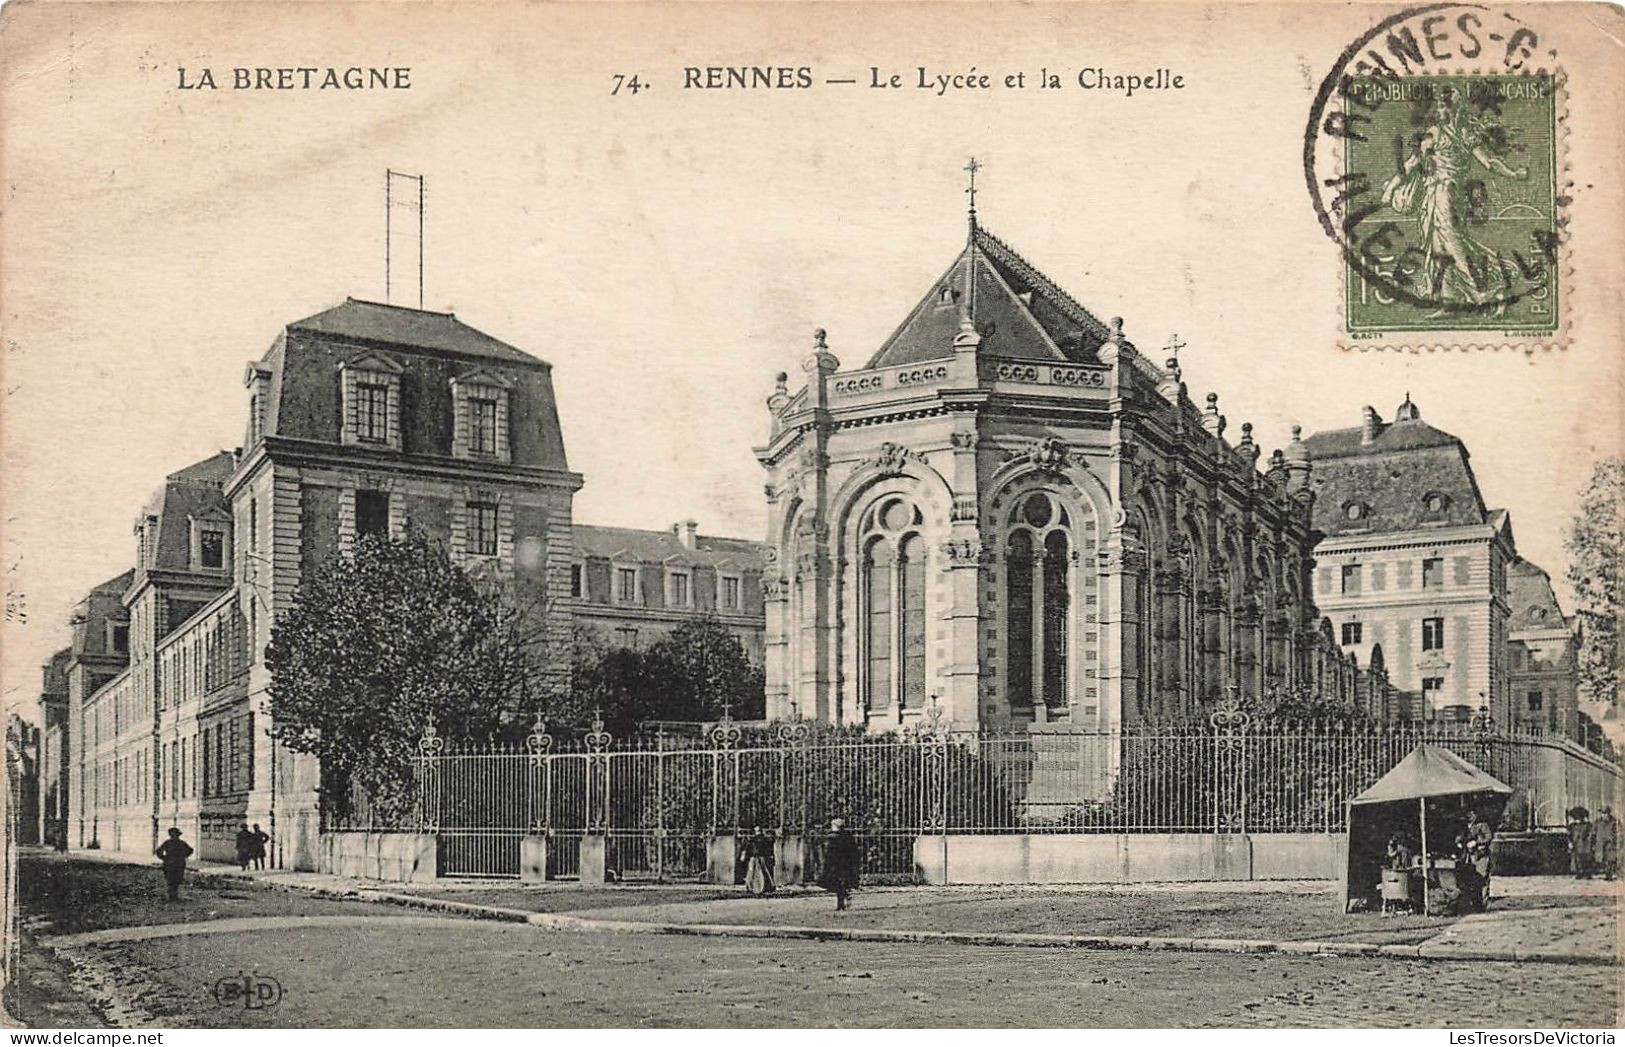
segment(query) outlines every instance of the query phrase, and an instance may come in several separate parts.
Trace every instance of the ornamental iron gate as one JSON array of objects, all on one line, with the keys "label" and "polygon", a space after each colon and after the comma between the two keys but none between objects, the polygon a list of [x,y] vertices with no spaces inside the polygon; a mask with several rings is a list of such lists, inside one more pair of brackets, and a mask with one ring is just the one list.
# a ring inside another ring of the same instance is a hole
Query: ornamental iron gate
[{"label": "ornamental iron gate", "polygon": [[934,705],[917,725],[898,733],[873,734],[806,723],[744,724],[725,718],[698,736],[655,735],[616,740],[598,719],[580,740],[560,742],[538,721],[524,746],[449,747],[427,727],[412,766],[416,802],[405,816],[380,819],[361,798],[341,814],[324,813],[325,829],[433,833],[437,838],[442,876],[517,877],[523,838],[546,836],[550,877],[578,876],[583,838],[603,837],[607,867],[622,879],[675,880],[704,875],[710,839],[763,827],[783,836],[818,836],[835,816],[846,818],[864,844],[866,876],[911,878],[915,840],[944,834],[1337,832],[1346,829],[1347,803],[1423,742],[1450,749],[1515,789],[1501,824],[1511,829],[1560,826],[1571,806],[1621,805],[1621,768],[1563,738],[1497,731],[1485,716],[1467,724],[1286,723],[1256,720],[1232,701],[1204,722],[1138,726],[1110,732],[1043,724],[1006,732],[945,730]]}]

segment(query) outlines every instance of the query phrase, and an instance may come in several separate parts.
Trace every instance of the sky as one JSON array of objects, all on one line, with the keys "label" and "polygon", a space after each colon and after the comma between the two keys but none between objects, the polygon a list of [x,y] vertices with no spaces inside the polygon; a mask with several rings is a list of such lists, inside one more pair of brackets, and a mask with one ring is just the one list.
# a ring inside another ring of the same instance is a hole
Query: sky
[{"label": "sky", "polygon": [[[1408,393],[1427,421],[1464,439],[1487,502],[1511,510],[1520,550],[1562,579],[1562,535],[1594,461],[1622,447],[1619,263],[1624,162],[1609,86],[1619,84],[1618,15],[1548,12],[1542,28],[1569,70],[1564,153],[1573,182],[1569,348],[1556,352],[1339,350],[1339,255],[1316,221],[1302,174],[1303,134],[1313,92],[1341,49],[1386,12],[1366,7],[821,5],[648,7],[513,4],[291,5],[9,5],[0,11],[0,155],[7,201],[0,223],[2,550],[12,613],[0,629],[0,693],[25,710],[38,694],[40,663],[67,640],[67,613],[82,592],[130,565],[134,516],[166,474],[242,441],[247,402],[242,373],[286,324],[353,297],[383,299],[384,171],[391,167],[426,179],[424,302],[551,362],[571,467],[587,477],[574,505],[578,522],[657,528],[692,517],[706,534],[763,535],[763,476],[751,448],[765,441],[774,372],[799,373],[819,326],[846,367],[861,366],[963,246],[965,159],[977,156],[980,220],[1099,316],[1123,316],[1127,335],[1154,356],[1176,331],[1192,397],[1217,392],[1232,429],[1250,420],[1266,452],[1304,431],[1357,425],[1365,403],[1389,417]],[[409,91],[180,91],[178,69],[328,66],[410,66]],[[810,89],[685,91],[683,67],[750,64],[810,68]],[[1034,88],[1039,69],[1180,73],[1185,88],[1138,93]],[[932,91],[912,87],[919,67],[947,74],[1024,72],[1027,87]],[[869,88],[873,72],[901,74],[904,88]],[[653,86],[612,95],[616,73]]]}]

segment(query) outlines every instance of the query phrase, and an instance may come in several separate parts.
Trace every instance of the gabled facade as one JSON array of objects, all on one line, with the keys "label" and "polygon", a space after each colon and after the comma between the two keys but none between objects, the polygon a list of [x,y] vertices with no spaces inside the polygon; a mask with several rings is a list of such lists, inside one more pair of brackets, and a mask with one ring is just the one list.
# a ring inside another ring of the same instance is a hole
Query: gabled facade
[{"label": "gabled facade", "polygon": [[965,246],[900,326],[859,369],[845,371],[820,330],[805,364],[806,386],[792,393],[783,374],[769,402],[770,438],[756,453],[768,476],[769,536],[764,580],[769,714],[889,728],[917,722],[934,702],[954,726],[1015,726],[1061,722],[1104,729],[1148,719],[1203,717],[1232,691],[1251,696],[1311,682],[1344,669],[1337,651],[1323,646],[1310,593],[1312,491],[1308,448],[1296,440],[1259,471],[1260,448],[1247,424],[1233,444],[1214,395],[1201,409],[1188,397],[1176,357],[1160,368],[1124,336],[1121,321],[1102,322],[974,220]]},{"label": "gabled facade", "polygon": [[1404,719],[1467,720],[1483,706],[1501,723],[1516,722],[1506,684],[1507,632],[1507,569],[1517,553],[1507,513],[1486,507],[1461,440],[1423,421],[1420,408],[1407,397],[1389,423],[1368,406],[1358,427],[1316,433],[1305,441],[1314,458],[1315,528],[1324,536],[1315,550],[1314,600],[1330,620],[1339,642],[1368,659],[1379,647],[1390,678],[1402,697],[1395,715]]}]

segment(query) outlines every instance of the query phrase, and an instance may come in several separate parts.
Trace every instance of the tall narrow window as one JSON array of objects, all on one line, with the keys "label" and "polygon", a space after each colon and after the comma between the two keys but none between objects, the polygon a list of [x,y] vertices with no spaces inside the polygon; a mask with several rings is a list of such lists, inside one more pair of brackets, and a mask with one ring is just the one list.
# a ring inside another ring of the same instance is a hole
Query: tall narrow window
[{"label": "tall narrow window", "polygon": [[372,536],[388,538],[389,496],[387,492],[372,490],[358,490],[355,495],[355,527],[358,536]]},{"label": "tall narrow window", "polygon": [[1358,594],[1361,590],[1361,569],[1359,564],[1342,565],[1341,572],[1341,592],[1345,594]]},{"label": "tall narrow window", "polygon": [[224,535],[222,531],[213,529],[206,529],[201,531],[199,538],[200,559],[202,567],[206,569],[216,570],[224,567]]},{"label": "tall narrow window", "polygon": [[865,618],[865,648],[867,656],[866,691],[869,708],[885,708],[891,704],[892,678],[892,602],[891,598],[893,567],[890,547],[884,539],[878,539],[870,543],[865,560],[865,599],[867,611]]},{"label": "tall narrow window", "polygon": [[469,401],[470,443],[470,450],[472,454],[491,455],[497,452],[497,401],[491,398],[471,397]]},{"label": "tall narrow window", "polygon": [[926,631],[924,590],[925,584],[925,541],[917,534],[911,534],[902,542],[897,607],[901,636],[900,683],[899,691],[904,709],[923,709],[926,696],[925,665]]},{"label": "tall narrow window", "polygon": [[1043,568],[1043,665],[1044,699],[1048,705],[1066,705],[1069,697],[1066,692],[1067,644],[1069,613],[1069,542],[1065,531],[1053,530],[1045,537]]},{"label": "tall narrow window", "polygon": [[1442,616],[1422,619],[1422,649],[1426,651],[1441,650],[1444,645],[1444,621]]},{"label": "tall narrow window", "polygon": [[[1073,548],[1072,522],[1065,508],[1049,493],[1037,492],[1026,496],[1016,507],[1006,545],[1005,586],[1007,605],[1007,662],[1005,675],[1008,701],[1015,707],[1063,707],[1073,703],[1072,631],[1073,627]],[[1085,664],[1085,674],[1092,677],[1095,666]],[[1150,661],[1143,646],[1141,662]]]},{"label": "tall narrow window", "polygon": [[1422,584],[1424,588],[1432,588],[1443,587],[1444,581],[1443,558],[1425,558],[1422,562]]},{"label": "tall narrow window", "polygon": [[471,555],[492,556],[497,555],[497,505],[489,503],[468,503],[468,548]]},{"label": "tall narrow window", "polygon": [[1034,698],[1032,664],[1033,630],[1033,553],[1031,533],[1020,529],[1011,536],[1006,559],[1007,579],[1007,658],[1006,677],[1009,702],[1013,705],[1032,705]]},{"label": "tall narrow window", "polygon": [[388,416],[388,403],[389,385],[382,383],[359,381],[355,385],[357,400],[356,426],[358,439],[365,442],[386,443],[389,437]]}]

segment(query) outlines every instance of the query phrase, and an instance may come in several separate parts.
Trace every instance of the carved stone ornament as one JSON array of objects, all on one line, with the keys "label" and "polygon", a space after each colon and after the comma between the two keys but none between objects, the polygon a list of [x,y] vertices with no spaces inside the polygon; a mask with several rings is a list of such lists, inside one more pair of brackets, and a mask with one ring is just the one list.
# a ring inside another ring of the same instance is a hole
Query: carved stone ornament
[{"label": "carved stone ornament", "polygon": [[950,522],[975,522],[980,514],[976,495],[963,495],[955,497],[950,513]]},{"label": "carved stone ornament", "polygon": [[983,556],[983,548],[978,540],[966,538],[946,540],[941,547],[943,555],[948,562],[955,565],[979,564]]},{"label": "carved stone ornament", "polygon": [[972,431],[954,432],[951,437],[952,447],[961,450],[973,450],[978,444],[978,435],[973,429]]},{"label": "carved stone ornament", "polygon": [[889,441],[881,444],[878,452],[863,464],[876,468],[882,475],[898,475],[904,472],[910,460],[923,461],[923,456],[916,452],[911,451],[899,444]]},{"label": "carved stone ornament", "polygon": [[1016,459],[1030,464],[1039,471],[1052,472],[1061,472],[1069,463],[1069,449],[1063,441],[1052,437],[1045,437],[1035,441],[1024,451],[1016,455]]}]

